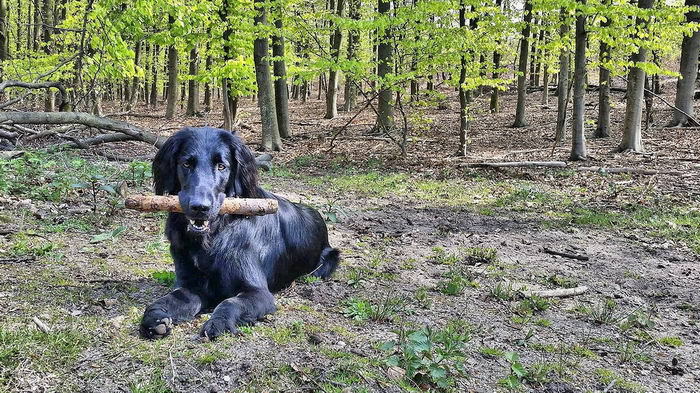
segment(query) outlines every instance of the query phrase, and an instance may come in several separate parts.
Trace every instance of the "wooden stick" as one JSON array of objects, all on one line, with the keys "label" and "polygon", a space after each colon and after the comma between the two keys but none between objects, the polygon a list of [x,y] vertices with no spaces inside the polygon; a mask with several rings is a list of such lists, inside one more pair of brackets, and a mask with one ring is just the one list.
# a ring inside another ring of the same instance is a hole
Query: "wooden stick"
[{"label": "wooden stick", "polygon": [[466,166],[479,168],[480,167],[492,167],[496,168],[505,167],[556,167],[558,168],[567,167],[567,163],[562,161],[545,161],[541,162],[535,161],[525,161],[521,162],[492,162],[470,163]]},{"label": "wooden stick", "polygon": [[[218,214],[258,215],[275,213],[278,208],[278,201],[274,199],[226,198]],[[133,195],[125,198],[125,207],[131,209],[147,212],[164,211],[181,213],[182,210],[177,196],[161,196],[151,195],[147,196],[139,195]]]},{"label": "wooden stick", "polygon": [[523,291],[523,295],[529,297],[533,296],[546,297],[568,297],[573,296],[580,295],[588,291],[588,286],[578,286],[580,287],[568,288],[564,288],[549,290],[538,290],[528,291],[530,290]]},{"label": "wooden stick", "polygon": [[554,250],[546,247],[542,249],[544,252],[549,254],[554,255],[560,256],[568,258],[575,259],[583,261],[588,261],[589,257],[585,255],[583,255],[567,252],[565,252]]}]

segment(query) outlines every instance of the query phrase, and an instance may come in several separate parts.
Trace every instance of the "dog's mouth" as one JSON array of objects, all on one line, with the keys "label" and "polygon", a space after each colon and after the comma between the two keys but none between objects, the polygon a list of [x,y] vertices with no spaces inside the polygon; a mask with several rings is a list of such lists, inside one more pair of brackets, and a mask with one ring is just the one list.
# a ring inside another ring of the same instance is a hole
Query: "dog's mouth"
[{"label": "dog's mouth", "polygon": [[188,228],[191,232],[200,233],[204,233],[208,231],[209,229],[209,225],[210,221],[208,220],[194,219],[189,219],[188,217],[189,224]]}]

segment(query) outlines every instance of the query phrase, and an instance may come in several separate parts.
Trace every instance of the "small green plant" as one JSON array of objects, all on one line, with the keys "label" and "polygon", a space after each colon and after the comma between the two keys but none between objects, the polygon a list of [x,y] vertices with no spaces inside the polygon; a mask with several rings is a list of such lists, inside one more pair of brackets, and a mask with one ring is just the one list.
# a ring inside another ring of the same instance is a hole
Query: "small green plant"
[{"label": "small green plant", "polygon": [[470,282],[470,278],[464,276],[461,271],[457,270],[452,270],[446,274],[447,280],[440,281],[437,287],[439,291],[447,295],[455,296],[460,295],[469,284]]},{"label": "small green plant", "polygon": [[550,304],[549,300],[536,295],[534,295],[520,301],[516,309],[516,312],[521,315],[529,316],[539,312],[545,311],[549,308]]},{"label": "small green plant", "polygon": [[378,304],[371,305],[370,309],[369,318],[374,321],[379,322],[392,321],[400,310],[401,311],[405,304],[405,300],[398,297],[386,297],[377,303]]},{"label": "small green plant", "polygon": [[654,317],[652,312],[650,311],[639,309],[630,314],[626,319],[620,326],[622,330],[627,330],[632,328],[636,328],[644,330],[650,329],[654,327],[655,323],[653,319]]},{"label": "small green plant", "polygon": [[519,390],[524,383],[536,383],[541,384],[546,382],[549,380],[548,375],[552,370],[552,366],[546,363],[536,363],[531,366],[526,368],[521,362],[518,354],[514,352],[505,352],[503,355],[509,364],[510,366],[510,374],[505,378],[498,381],[500,385],[510,390]]},{"label": "small green plant", "polygon": [[335,200],[328,200],[325,205],[321,212],[321,213],[326,221],[332,223],[336,223],[340,222],[339,214],[343,213],[343,209],[339,206]]},{"label": "small green plant", "polygon": [[313,284],[322,280],[321,279],[320,277],[309,274],[300,277],[296,280],[297,282],[305,284]]},{"label": "small green plant", "polygon": [[464,253],[466,258],[467,263],[471,265],[482,264],[487,264],[494,263],[498,261],[498,255],[496,249],[492,248],[472,247],[466,249]]},{"label": "small green plant", "polygon": [[432,305],[432,301],[429,296],[428,288],[425,286],[421,286],[416,290],[415,295],[414,294],[416,300],[421,307],[425,309],[429,309]]},{"label": "small green plant", "polygon": [[627,393],[644,393],[648,390],[636,382],[629,381],[615,372],[611,370],[603,368],[599,368],[595,370],[595,374],[598,380],[603,386],[607,386],[613,383],[616,391]]},{"label": "small green plant", "polygon": [[546,281],[551,284],[559,287],[566,288],[573,288],[578,286],[578,282],[575,278],[563,277],[556,274],[552,274],[554,275],[548,276]]},{"label": "small green plant", "polygon": [[96,235],[91,238],[90,243],[100,243],[109,240],[113,241],[129,228],[126,226],[120,226],[112,230]]},{"label": "small green plant", "polygon": [[486,357],[493,358],[500,357],[504,355],[504,351],[495,348],[487,347],[481,347],[480,349],[479,347],[479,352]]},{"label": "small green plant", "polygon": [[365,321],[369,319],[372,312],[372,306],[369,300],[353,297],[351,297],[345,301],[345,308],[343,314],[347,317],[352,319],[356,321]]},{"label": "small green plant", "polygon": [[405,331],[400,332],[398,340],[386,342],[379,348],[392,354],[385,361],[387,365],[400,368],[406,371],[406,377],[419,385],[425,384],[444,389],[454,386],[454,377],[466,377],[464,363],[467,359],[464,348],[470,337],[471,327],[464,323],[450,322],[443,330],[434,330],[428,327],[419,330]]},{"label": "small green plant", "polygon": [[174,287],[176,281],[176,277],[174,272],[170,271],[156,271],[151,274],[152,278],[162,285],[169,287]]},{"label": "small green plant", "polygon": [[611,298],[607,298],[597,305],[590,309],[590,316],[593,321],[599,324],[607,324],[615,322],[617,320],[616,313],[617,307],[617,303]]},{"label": "small green plant", "polygon": [[347,284],[352,287],[362,287],[365,283],[368,275],[365,270],[358,268],[352,268],[347,271]]},{"label": "small green plant", "polygon": [[509,301],[514,300],[517,296],[517,291],[513,287],[511,283],[499,282],[495,286],[490,289],[490,295],[492,298],[504,301]]}]

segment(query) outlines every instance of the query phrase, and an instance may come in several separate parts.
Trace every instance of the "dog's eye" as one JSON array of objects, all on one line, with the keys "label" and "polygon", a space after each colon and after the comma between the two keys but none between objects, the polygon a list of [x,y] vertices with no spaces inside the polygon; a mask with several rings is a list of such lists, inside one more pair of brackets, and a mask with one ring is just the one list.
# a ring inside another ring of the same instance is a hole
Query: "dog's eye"
[{"label": "dog's eye", "polygon": [[226,165],[225,165],[221,163],[220,162],[217,166],[217,169],[220,171],[222,171],[226,169]]},{"label": "dog's eye", "polygon": [[187,162],[183,162],[182,165],[182,166],[186,168],[190,168],[191,166],[191,164],[190,163],[186,161]]}]

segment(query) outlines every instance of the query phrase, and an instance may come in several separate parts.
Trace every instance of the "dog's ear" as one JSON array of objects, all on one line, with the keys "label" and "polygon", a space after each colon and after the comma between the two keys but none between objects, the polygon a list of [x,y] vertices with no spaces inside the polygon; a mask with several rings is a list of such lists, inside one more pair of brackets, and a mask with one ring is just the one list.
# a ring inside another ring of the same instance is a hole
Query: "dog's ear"
[{"label": "dog's ear", "polygon": [[179,154],[183,143],[186,138],[188,133],[187,129],[183,129],[170,137],[166,141],[161,147],[155,157],[152,164],[152,171],[154,182],[154,188],[157,195],[171,194],[172,195],[177,194],[180,190],[180,186],[177,173],[177,157]]},{"label": "dog's ear", "polygon": [[250,150],[239,137],[232,133],[227,133],[224,139],[229,146],[231,158],[235,163],[235,168],[233,168],[226,187],[226,193],[228,197],[233,196],[245,198],[259,198],[258,174],[254,156]]}]

